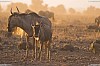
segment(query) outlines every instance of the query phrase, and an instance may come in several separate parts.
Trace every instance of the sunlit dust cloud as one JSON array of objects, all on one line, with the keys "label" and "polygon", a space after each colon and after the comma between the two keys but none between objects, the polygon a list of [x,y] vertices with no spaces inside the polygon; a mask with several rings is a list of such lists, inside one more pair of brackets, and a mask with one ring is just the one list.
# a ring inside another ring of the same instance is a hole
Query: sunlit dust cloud
[{"label": "sunlit dust cloud", "polygon": [[[84,9],[85,9],[90,6],[94,6],[98,8],[100,8],[100,2],[99,2],[95,0],[97,2],[94,2],[94,0],[43,0],[43,2],[43,4],[47,4],[49,7],[53,6],[57,7],[56,6],[61,4],[65,6],[66,9],[71,8],[73,8],[80,11]],[[9,1],[7,2],[0,2],[0,5],[1,3],[4,8],[6,6],[10,3],[14,3],[19,2],[24,3],[28,5],[31,5],[33,3],[31,2],[36,0],[1,0],[2,1]],[[38,0],[35,1],[39,2],[38,1]],[[42,1],[42,0],[39,0],[41,1]],[[13,5],[12,4],[12,6],[13,6]]]}]

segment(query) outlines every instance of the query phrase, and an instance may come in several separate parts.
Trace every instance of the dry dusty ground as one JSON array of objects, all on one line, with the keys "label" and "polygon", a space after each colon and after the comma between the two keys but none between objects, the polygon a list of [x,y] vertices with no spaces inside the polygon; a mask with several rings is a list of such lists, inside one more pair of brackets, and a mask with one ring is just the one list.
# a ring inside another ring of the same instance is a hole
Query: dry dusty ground
[{"label": "dry dusty ground", "polygon": [[[90,64],[100,64],[100,55],[99,53],[95,54],[94,54],[90,51],[89,50],[89,46],[93,40],[94,41],[96,38],[96,33],[91,31],[88,31],[85,26],[86,25],[68,25],[70,26],[62,27],[57,27],[57,29],[53,31],[53,39],[51,53],[52,53],[51,56],[51,60],[52,61],[48,62],[47,61],[43,59],[40,63],[40,61],[35,61],[31,62],[32,57],[31,55],[32,51],[30,51],[29,58],[28,57],[27,61],[21,61],[21,60],[25,55],[25,51],[22,51],[18,52],[18,50],[17,46],[20,40],[19,39],[19,38],[14,36],[9,38],[5,36],[6,32],[7,31],[0,31],[0,35],[1,39],[0,38],[0,43],[3,47],[3,50],[0,50],[0,64],[11,64],[13,66],[88,66]],[[68,44],[72,46],[72,47],[68,49],[65,49],[68,47],[63,47]],[[64,29],[62,28],[66,28],[64,33]],[[75,47],[77,48],[74,48]],[[71,50],[72,49],[74,50]]]}]

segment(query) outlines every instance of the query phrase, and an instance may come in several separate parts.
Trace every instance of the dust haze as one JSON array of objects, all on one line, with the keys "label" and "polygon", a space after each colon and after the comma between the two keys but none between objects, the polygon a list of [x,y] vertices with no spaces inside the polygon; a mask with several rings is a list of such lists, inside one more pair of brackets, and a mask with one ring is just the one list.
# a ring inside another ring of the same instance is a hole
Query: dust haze
[{"label": "dust haze", "polygon": [[[49,19],[51,20],[53,27],[52,25],[53,33],[52,50],[51,48],[52,56],[52,60],[48,65],[48,62],[39,62],[33,61],[35,62],[28,61],[30,62],[26,65],[29,66],[88,66],[90,64],[100,64],[100,55],[96,54],[94,54],[90,51],[89,50],[90,44],[98,38],[100,39],[100,32],[94,32],[96,31],[94,30],[90,30],[89,31],[88,26],[94,25],[92,26],[96,25],[95,22],[95,17],[96,19],[99,15],[100,17],[100,8],[96,8],[95,6],[90,6],[85,9],[81,9],[84,11],[75,10],[75,9],[71,7],[68,9],[65,8],[63,4],[60,4],[57,6],[48,7],[48,4],[42,4],[44,3],[43,0],[32,0],[32,4],[30,5],[28,5],[24,3],[19,2],[8,4],[6,9],[4,11],[2,6],[1,8],[1,4],[0,6],[0,49],[2,45],[6,49],[4,50],[4,54],[2,50],[0,50],[0,64],[5,63],[11,63],[15,66],[19,65],[20,66],[24,66],[22,61],[18,61],[20,60],[19,56],[20,57],[22,58],[21,53],[23,54],[26,52],[17,52],[16,48],[15,49],[16,51],[13,51],[13,50],[12,46],[17,47],[18,44],[20,40],[19,36],[14,36],[11,38],[10,39],[6,37],[7,30],[8,24],[8,17],[12,14],[10,13],[11,7],[13,12],[17,12],[16,5],[19,9],[21,14],[22,13],[23,13],[28,9],[34,12],[39,13],[39,11],[49,11],[53,13],[54,13],[54,19],[53,21],[50,17]],[[70,47],[72,48],[67,47],[66,48],[67,44],[72,46]],[[10,47],[10,49],[5,47]],[[14,56],[13,52],[14,53],[16,54]],[[7,55],[6,53],[8,53],[8,57]],[[100,54],[100,49],[99,52]],[[100,28],[100,26],[98,27]],[[100,31],[100,29],[98,30]],[[20,30],[19,32],[21,32]],[[8,51],[9,49],[9,53]],[[100,19],[99,20],[100,22]],[[100,40],[99,41],[100,43]],[[67,51],[68,50],[70,51]],[[6,57],[3,57],[4,56]],[[12,58],[14,59],[11,59]],[[30,58],[29,59],[30,61]]]},{"label": "dust haze", "polygon": [[[19,8],[20,12],[24,12],[28,9],[29,9],[37,13],[42,10],[43,11],[48,11],[46,10],[53,12],[54,12],[55,16],[56,19],[57,17],[56,21],[58,21],[54,23],[58,24],[63,23],[65,24],[74,22],[75,24],[75,21],[79,21],[83,23],[93,23],[95,18],[95,17],[99,16],[100,12],[100,8],[95,8],[94,6],[90,6],[86,8],[88,9],[85,9],[81,12],[78,11],[73,8],[66,9],[63,4],[61,4],[55,7],[51,6],[53,7],[48,7],[48,4],[43,4],[43,0],[32,0],[32,4],[28,6],[27,4],[18,2],[9,4],[8,5],[5,11],[3,9],[0,4],[0,14],[1,12],[0,17],[1,18],[5,16],[5,18],[9,16],[10,14],[10,9],[12,8],[14,12],[17,11],[16,8],[16,6]],[[6,13],[6,16],[3,14]],[[1,22],[3,21],[1,20],[0,20]],[[58,20],[59,19],[61,20]],[[60,21],[62,22],[59,22]]]}]

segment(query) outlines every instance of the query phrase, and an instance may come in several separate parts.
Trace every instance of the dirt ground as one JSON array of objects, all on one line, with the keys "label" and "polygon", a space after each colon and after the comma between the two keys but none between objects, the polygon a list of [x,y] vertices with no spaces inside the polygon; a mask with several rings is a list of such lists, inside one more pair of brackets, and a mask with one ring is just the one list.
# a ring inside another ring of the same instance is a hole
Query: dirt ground
[{"label": "dirt ground", "polygon": [[[95,54],[90,51],[89,52],[89,47],[92,42],[92,41],[96,40],[96,38],[100,37],[100,35],[95,32],[91,31],[89,31],[86,27],[86,25],[70,25],[66,26],[59,26],[55,28],[54,27],[53,36],[53,41],[51,45],[51,61],[49,62],[46,60],[44,58],[45,55],[43,55],[43,60],[41,61],[37,61],[35,60],[31,61],[32,59],[32,52],[30,49],[29,56],[26,61],[22,61],[22,59],[23,59],[25,55],[25,51],[20,50],[20,51],[18,50],[17,45],[19,44],[20,40],[20,38],[15,36],[13,36],[9,38],[6,36],[6,32],[8,31],[0,31],[0,45],[2,46],[0,52],[0,64],[11,64],[11,66],[87,66],[91,64],[100,64],[100,55],[99,53]],[[67,45],[71,45],[72,47],[68,49],[65,49],[68,47],[64,47]],[[76,46],[76,50],[75,48]],[[72,49],[74,50],[71,50]]]}]

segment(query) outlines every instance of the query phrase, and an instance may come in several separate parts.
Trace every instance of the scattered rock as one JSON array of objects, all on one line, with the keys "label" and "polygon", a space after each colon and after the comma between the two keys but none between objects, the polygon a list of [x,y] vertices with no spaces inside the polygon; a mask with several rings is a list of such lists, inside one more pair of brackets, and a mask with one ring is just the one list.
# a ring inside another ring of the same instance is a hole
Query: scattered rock
[{"label": "scattered rock", "polygon": [[74,50],[77,50],[75,51],[79,50],[79,47],[74,47]]},{"label": "scattered rock", "polygon": [[73,25],[69,25],[69,27],[75,27]]},{"label": "scattered rock", "polygon": [[4,41],[3,45],[8,45],[10,43],[8,41]]},{"label": "scattered rock", "polygon": [[75,47],[69,44],[64,45],[61,49],[63,51],[69,51],[73,52],[75,49]]},{"label": "scattered rock", "polygon": [[54,40],[58,39],[58,36],[54,36],[53,39]]},{"label": "scattered rock", "polygon": [[61,41],[58,43],[67,43],[67,41]]}]

